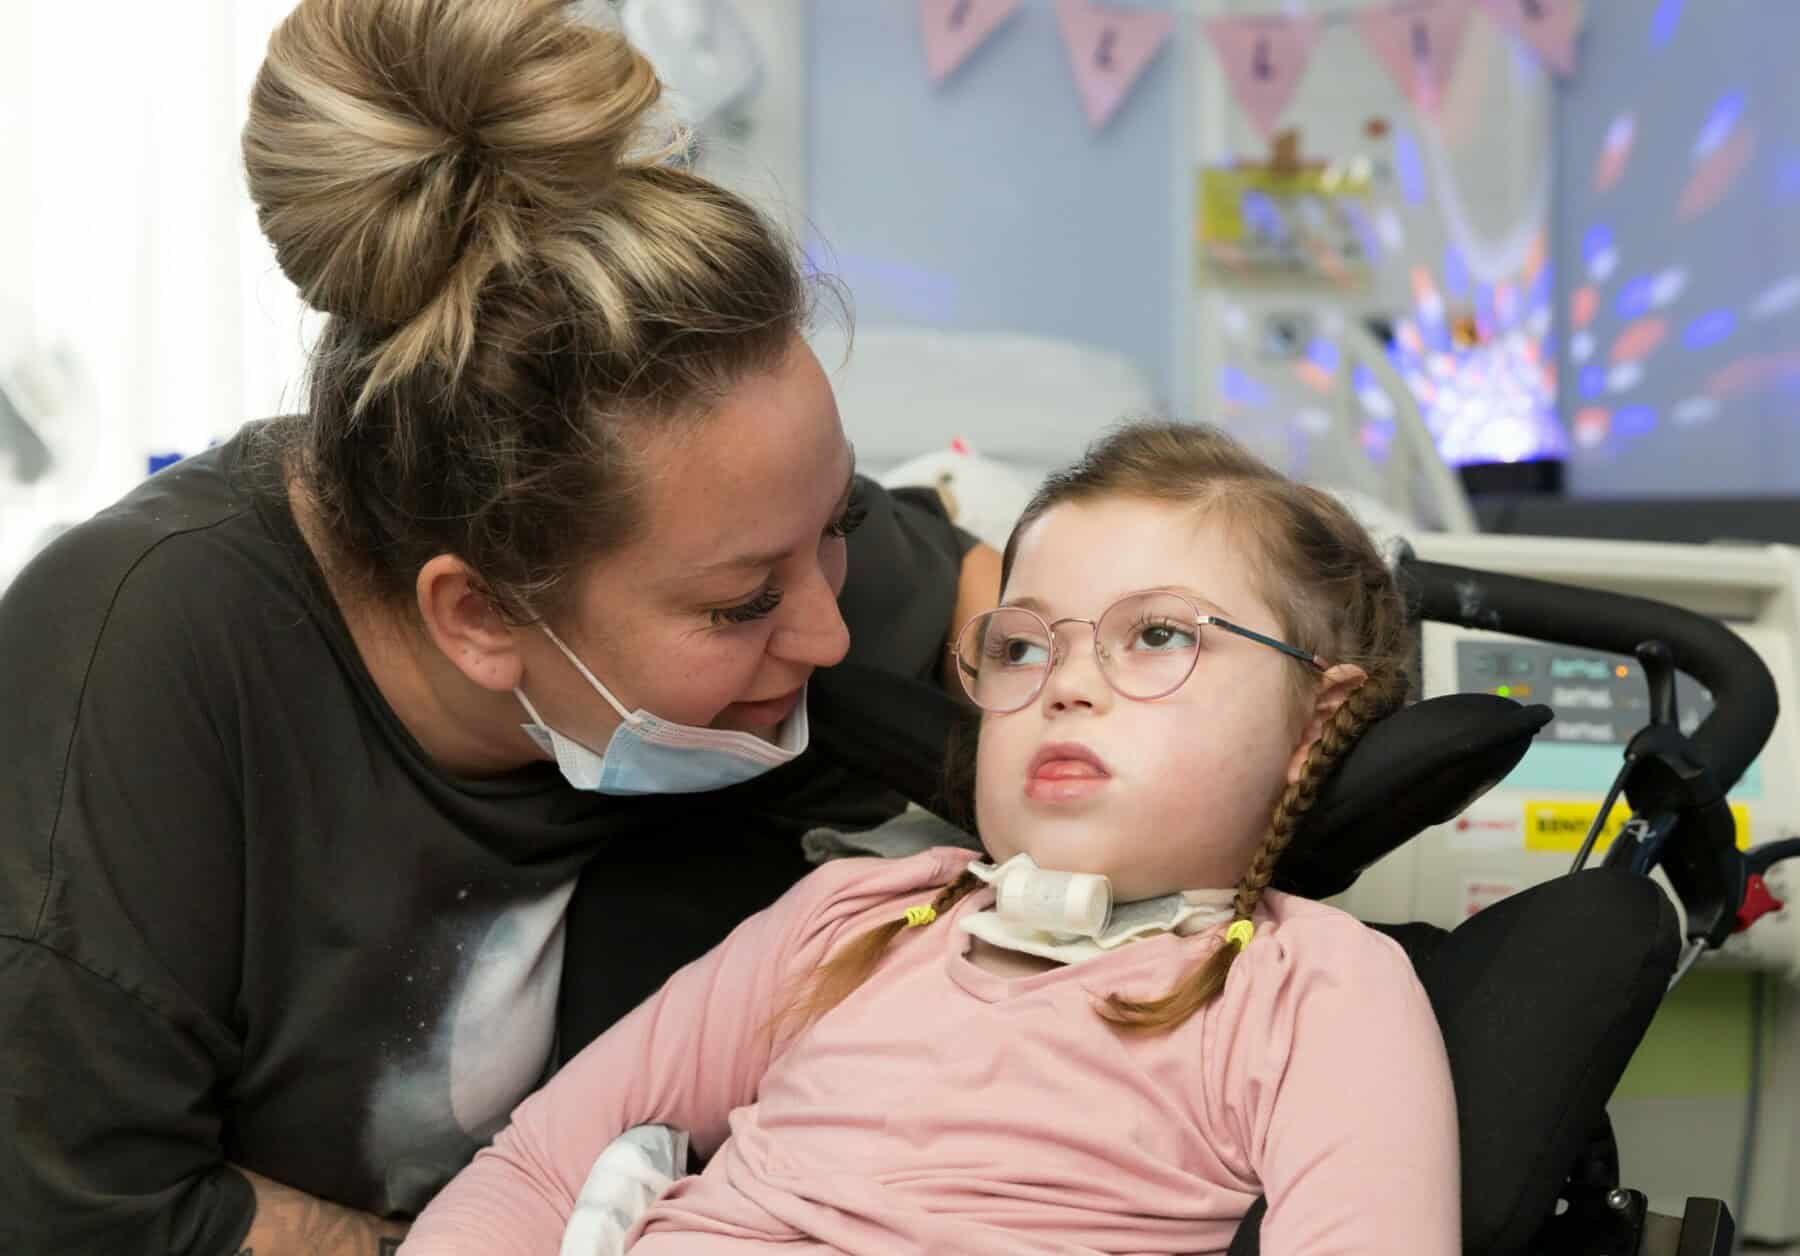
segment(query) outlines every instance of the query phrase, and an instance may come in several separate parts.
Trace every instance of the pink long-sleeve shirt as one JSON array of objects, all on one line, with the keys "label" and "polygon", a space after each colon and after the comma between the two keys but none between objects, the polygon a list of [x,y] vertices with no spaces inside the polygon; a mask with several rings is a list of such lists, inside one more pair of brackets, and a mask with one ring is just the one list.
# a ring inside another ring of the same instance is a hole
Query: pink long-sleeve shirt
[{"label": "pink long-sleeve shirt", "polygon": [[556,1252],[576,1198],[600,1150],[630,1126],[656,1121],[688,1130],[708,1168],[676,1183],[638,1224],[632,1256],[834,1252],[857,1254],[989,1253],[1012,1256],[1225,1252],[1240,1219],[1259,1193],[1270,1199],[1261,1239],[1265,1256],[1450,1256],[1460,1250],[1459,1170],[1453,1093],[1441,1039],[1428,1001],[1401,949],[1340,911],[1279,893],[1265,894],[1252,944],[1236,960],[1224,993],[1175,1031],[1139,1037],[1110,1026],[1093,1009],[1107,993],[1158,996],[1219,941],[1222,931],[1153,937],[1073,966],[1013,979],[974,966],[956,918],[992,905],[992,890],[980,889],[930,927],[903,931],[866,985],[801,1033],[771,1035],[767,1026],[809,974],[844,941],[920,902],[963,870],[969,852],[939,848],[905,860],[844,860],[817,870],[587,1048],[514,1112],[512,1123],[422,1214],[402,1256]]}]

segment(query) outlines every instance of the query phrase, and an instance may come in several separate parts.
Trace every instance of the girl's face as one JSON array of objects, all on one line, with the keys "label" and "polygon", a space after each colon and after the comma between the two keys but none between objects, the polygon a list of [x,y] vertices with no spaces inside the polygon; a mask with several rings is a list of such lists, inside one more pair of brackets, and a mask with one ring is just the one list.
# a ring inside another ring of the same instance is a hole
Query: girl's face
[{"label": "girl's face", "polygon": [[[983,717],[977,761],[977,818],[985,846],[997,862],[1025,851],[1043,868],[1106,875],[1120,901],[1197,888],[1234,886],[1266,831],[1273,807],[1318,732],[1312,702],[1297,699],[1293,669],[1305,666],[1273,649],[1217,629],[1202,629],[1197,663],[1184,685],[1166,697],[1146,702],[1121,697],[1103,678],[1094,656],[1092,632],[1082,623],[1057,628],[1063,656],[1033,704],[1017,712]],[[1020,538],[1002,602],[1027,605],[1050,622],[1066,616],[1094,620],[1120,596],[1156,587],[1190,594],[1202,610],[1280,640],[1289,635],[1256,591],[1249,556],[1215,510],[1204,511],[1143,499],[1121,497],[1054,506]],[[1098,769],[1068,766],[1083,751],[1099,760]]]},{"label": "girl's face", "polygon": [[[854,522],[851,499],[853,462],[828,381],[809,347],[798,341],[780,368],[742,381],[706,422],[689,432],[654,440],[648,448],[645,523],[634,540],[598,561],[584,578],[574,622],[558,627],[565,641],[627,710],[641,708],[679,723],[737,729],[771,737],[794,708],[813,669],[837,663],[848,649],[848,633],[836,601],[846,575],[846,528]],[[518,635],[526,663],[525,688],[551,725],[593,748],[604,748],[619,718],[541,634],[526,630]]]}]

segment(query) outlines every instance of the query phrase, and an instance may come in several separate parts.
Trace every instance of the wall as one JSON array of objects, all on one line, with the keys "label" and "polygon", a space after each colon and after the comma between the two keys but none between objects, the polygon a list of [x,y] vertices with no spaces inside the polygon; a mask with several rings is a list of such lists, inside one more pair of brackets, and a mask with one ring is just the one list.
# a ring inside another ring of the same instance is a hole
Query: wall
[{"label": "wall", "polygon": [[1053,10],[1047,0],[1030,0],[942,86],[933,86],[925,73],[922,35],[915,0],[813,0],[809,33],[809,202],[815,254],[850,288],[858,322],[925,324],[960,330],[1013,330],[1080,340],[1128,354],[1150,376],[1162,396],[1180,401],[1171,269],[1186,250],[1176,232],[1174,148],[1176,58],[1166,46],[1104,133],[1091,133],[1083,117]]},{"label": "wall", "polygon": [[1792,50],[1800,46],[1800,5],[1760,0],[1607,0],[1589,6],[1579,74],[1563,92],[1558,158],[1558,249],[1568,335],[1560,368],[1561,408],[1573,431],[1569,487],[1582,495],[1800,493],[1800,122],[1800,79],[1792,70]]}]

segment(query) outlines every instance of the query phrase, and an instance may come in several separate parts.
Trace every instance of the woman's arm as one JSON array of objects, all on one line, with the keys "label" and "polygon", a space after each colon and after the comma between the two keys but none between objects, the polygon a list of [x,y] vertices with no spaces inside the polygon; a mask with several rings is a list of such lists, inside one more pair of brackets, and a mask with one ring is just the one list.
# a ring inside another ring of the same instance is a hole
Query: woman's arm
[{"label": "woman's arm", "polygon": [[250,1183],[255,1195],[256,1211],[249,1231],[239,1245],[235,1256],[392,1256],[406,1232],[406,1226],[325,1201],[241,1168],[237,1170]]},{"label": "woman's arm", "polygon": [[[1000,594],[1001,553],[985,544],[977,544],[962,557],[956,598],[945,640],[953,646],[963,627],[971,617],[997,606]],[[952,655],[947,649],[940,666],[940,682],[947,692],[960,696],[963,692]]]}]

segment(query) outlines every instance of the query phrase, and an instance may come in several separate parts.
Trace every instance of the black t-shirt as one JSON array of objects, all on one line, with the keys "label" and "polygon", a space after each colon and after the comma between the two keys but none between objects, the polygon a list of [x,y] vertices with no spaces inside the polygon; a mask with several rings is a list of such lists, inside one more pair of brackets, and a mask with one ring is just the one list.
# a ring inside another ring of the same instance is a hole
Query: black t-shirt
[{"label": "black t-shirt", "polygon": [[[356,1209],[401,1216],[415,1212],[499,1125],[554,1061],[556,1004],[563,965],[582,977],[562,1046],[578,1045],[803,872],[795,835],[814,821],[875,821],[895,808],[893,797],[826,766],[818,748],[759,781],[708,796],[620,799],[576,792],[546,763],[483,782],[457,779],[434,767],[378,694],[266,468],[270,428],[254,424],[226,445],[168,469],[40,554],[0,599],[0,1179],[0,1251],[230,1253],[254,1214],[251,1188],[227,1161]],[[922,679],[938,666],[966,539],[929,497],[865,487],[869,519],[852,539],[844,607],[855,661]],[[564,924],[584,864],[586,875],[570,931]]]}]

